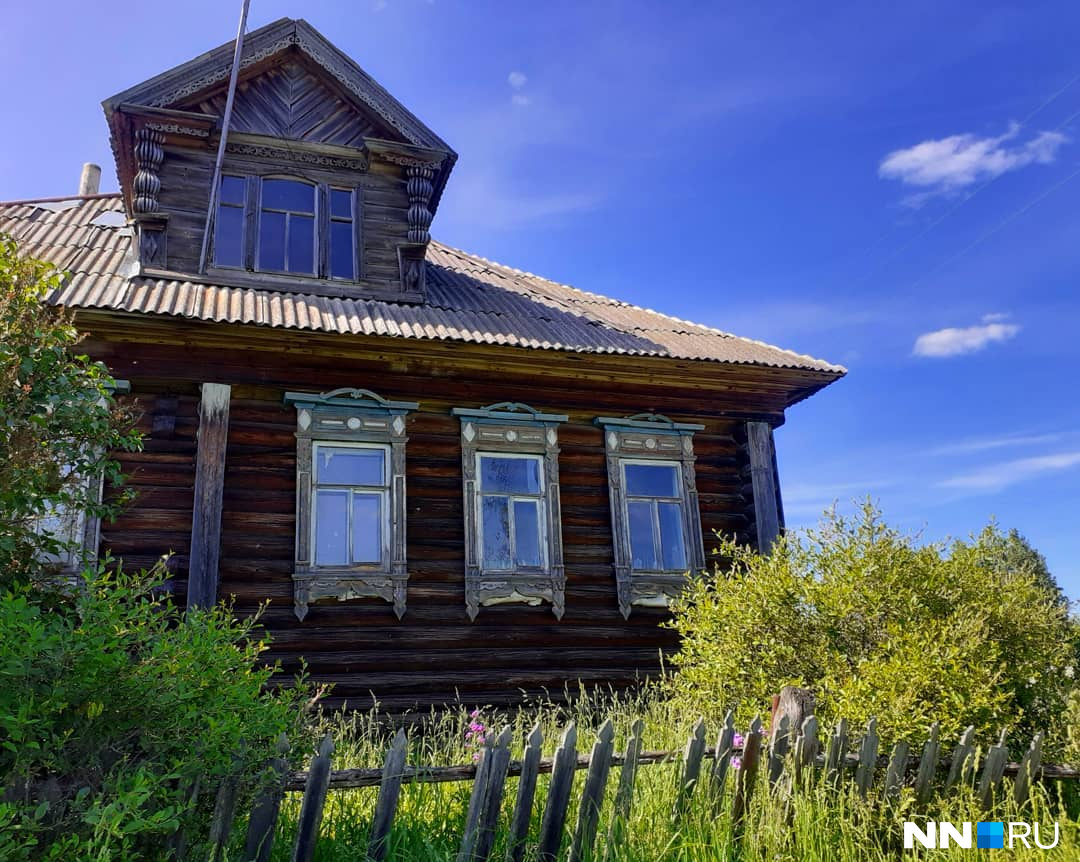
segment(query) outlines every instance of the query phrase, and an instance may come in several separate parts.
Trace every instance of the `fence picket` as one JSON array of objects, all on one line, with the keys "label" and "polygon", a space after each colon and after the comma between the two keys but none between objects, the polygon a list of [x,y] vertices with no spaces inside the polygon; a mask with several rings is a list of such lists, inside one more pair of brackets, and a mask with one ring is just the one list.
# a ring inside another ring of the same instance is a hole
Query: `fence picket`
[{"label": "fence picket", "polygon": [[610,718],[604,722],[599,731],[590,756],[589,769],[583,792],[569,858],[569,862],[579,862],[585,856],[591,856],[604,795],[610,770],[614,736],[613,725]]},{"label": "fence picket", "polygon": [[805,770],[814,765],[817,755],[819,746],[818,733],[818,722],[817,717],[811,714],[803,722],[802,730],[795,743],[794,763],[796,782],[800,781]]},{"label": "fence picket", "polygon": [[327,733],[321,742],[317,753],[309,765],[308,778],[301,807],[297,836],[292,858],[294,862],[310,862],[315,848],[329,784],[331,757],[334,747],[331,734]]},{"label": "fence picket", "polygon": [[775,784],[783,771],[785,759],[790,747],[790,739],[792,730],[788,714],[783,714],[776,726],[770,729],[771,733],[769,753],[769,784]]},{"label": "fence picket", "polygon": [[630,737],[626,749],[615,799],[605,855],[605,860],[610,859],[614,849],[623,843],[626,826],[629,820],[639,755],[641,751],[644,722],[638,718],[632,725]]},{"label": "fence picket", "polygon": [[1024,805],[1028,800],[1030,794],[1031,782],[1041,766],[1041,750],[1043,738],[1043,734],[1040,730],[1034,737],[1020,764],[1014,784],[1014,800],[1019,805]]},{"label": "fence picket", "polygon": [[227,842],[230,836],[234,818],[239,785],[239,779],[237,775],[231,774],[224,777],[218,789],[210,825],[208,839],[211,849],[211,862],[220,862]]},{"label": "fence picket", "polygon": [[929,801],[932,791],[932,784],[936,769],[940,749],[939,734],[940,727],[938,721],[931,724],[929,740],[925,743],[917,774],[915,788],[916,799],[918,804],[922,805]]},{"label": "fence picket", "polygon": [[733,803],[732,814],[733,828],[738,836],[742,832],[747,807],[751,799],[760,758],[762,733],[760,718],[755,718],[750,727],[746,738],[741,762],[736,779],[736,788]]},{"label": "fence picket", "polygon": [[726,778],[730,765],[730,759],[734,750],[734,740],[735,732],[733,711],[729,710],[726,715],[717,740],[714,752],[714,763],[711,770],[711,787],[714,798],[714,811],[718,811],[723,798],[723,794]]},{"label": "fence picket", "polygon": [[990,747],[985,762],[979,786],[978,794],[983,808],[988,810],[992,807],[995,789],[1001,782],[1008,757],[1008,750],[1006,744],[1007,729],[1002,729],[998,744]]},{"label": "fence picket", "polygon": [[394,737],[383,767],[382,778],[374,812],[368,845],[368,857],[378,862],[384,858],[388,848],[388,840],[401,789],[403,771],[407,757],[408,742],[404,730],[399,729]]},{"label": "fence picket", "polygon": [[706,726],[703,718],[699,718],[694,725],[690,736],[684,748],[682,767],[672,814],[673,821],[682,817],[699,780],[702,760],[706,744]]},{"label": "fence picket", "polygon": [[479,829],[472,858],[478,862],[486,862],[490,855],[494,844],[498,817],[501,809],[510,757],[510,746],[512,739],[512,727],[506,726],[500,734],[491,751],[491,762],[488,774],[487,787],[485,794],[479,822]]},{"label": "fence picket", "polygon": [[835,784],[839,777],[841,767],[844,761],[848,745],[848,723],[846,718],[840,718],[830,737],[827,750],[825,767],[827,781]]},{"label": "fence picket", "polygon": [[539,764],[542,752],[543,733],[538,722],[527,737],[514,810],[512,817],[508,841],[507,862],[520,862],[524,855],[525,845],[535,794]]},{"label": "fence picket", "polygon": [[268,862],[272,850],[276,826],[284,793],[284,782],[288,767],[287,757],[290,747],[286,733],[281,733],[276,745],[276,756],[270,760],[270,769],[273,775],[272,781],[255,799],[249,818],[243,858],[244,862]]},{"label": "fence picket", "polygon": [[963,733],[954,751],[949,772],[944,789],[949,790],[958,782],[967,783],[970,779],[975,751],[972,741],[974,734],[974,726],[968,726]]},{"label": "fence picket", "polygon": [[492,762],[492,749],[495,741],[489,735],[480,751],[465,821],[461,846],[457,858],[457,862],[467,862],[471,860],[477,836],[481,814],[488,785]]},{"label": "fence picket", "polygon": [[860,795],[865,799],[872,784],[876,766],[877,751],[879,742],[878,737],[876,719],[872,717],[868,722],[866,732],[860,746],[858,764],[856,772],[856,784]]},{"label": "fence picket", "polygon": [[884,790],[885,798],[895,798],[899,796],[905,778],[910,748],[908,741],[902,740],[895,744],[887,769]]},{"label": "fence picket", "polygon": [[577,732],[575,724],[571,722],[565,730],[555,755],[551,779],[542,820],[538,853],[538,858],[544,862],[554,862],[558,856],[561,846],[576,764],[576,750]]}]

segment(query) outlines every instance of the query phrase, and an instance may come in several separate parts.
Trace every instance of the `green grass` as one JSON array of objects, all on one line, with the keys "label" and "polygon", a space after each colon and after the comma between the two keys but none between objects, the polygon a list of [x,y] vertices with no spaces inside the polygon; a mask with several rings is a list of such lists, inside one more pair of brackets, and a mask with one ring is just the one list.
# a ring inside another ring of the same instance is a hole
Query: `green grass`
[{"label": "green grass", "polygon": [[[610,848],[610,860],[683,860],[693,862],[733,860],[846,862],[850,860],[995,858],[987,850],[911,851],[902,849],[902,822],[909,819],[950,820],[957,823],[987,819],[1038,821],[1050,829],[1055,821],[1061,823],[1061,843],[1053,852],[1034,849],[998,856],[1019,859],[1080,859],[1080,826],[1077,822],[1075,801],[1067,805],[1060,799],[1075,798],[1073,788],[1038,787],[1029,806],[1020,812],[1009,802],[991,816],[982,814],[970,788],[959,788],[918,811],[909,793],[889,804],[872,795],[864,803],[846,781],[838,791],[817,780],[793,794],[771,793],[760,775],[740,842],[735,841],[730,814],[730,778],[727,795],[718,800],[700,787],[681,822],[672,822],[672,809],[680,768],[678,761],[639,767],[626,843]],[[676,705],[645,695],[621,700],[592,695],[579,698],[572,707],[540,702],[513,713],[481,712],[480,721],[496,730],[509,723],[514,729],[513,757],[520,758],[525,735],[538,720],[545,734],[544,756],[551,756],[568,719],[579,726],[579,754],[589,752],[601,720],[611,716],[616,728],[616,751],[624,749],[633,720],[645,719],[644,749],[682,750],[696,716],[680,713]],[[472,782],[404,785],[391,835],[388,858],[396,860],[454,860],[462,835]],[[329,793],[315,859],[324,862],[364,860],[377,787]],[[475,750],[466,744],[465,735],[470,719],[464,707],[427,717],[422,729],[412,730],[409,762],[415,765],[449,765],[471,762]],[[381,766],[392,732],[372,713],[326,719],[336,741],[334,768]],[[295,836],[301,794],[290,793],[283,804],[273,859],[289,860]],[[613,768],[598,831],[596,859],[603,859],[619,771]],[[517,789],[517,778],[509,778],[493,859],[504,859],[507,828]],[[534,848],[549,777],[539,777],[530,836]],[[563,852],[567,850],[586,773],[577,771]]]}]

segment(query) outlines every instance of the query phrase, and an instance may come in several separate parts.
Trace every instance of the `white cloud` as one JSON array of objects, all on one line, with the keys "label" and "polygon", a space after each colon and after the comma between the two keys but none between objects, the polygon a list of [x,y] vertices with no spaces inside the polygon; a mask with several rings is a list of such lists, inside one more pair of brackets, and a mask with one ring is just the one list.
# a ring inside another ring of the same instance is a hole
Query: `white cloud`
[{"label": "white cloud", "polygon": [[1048,433],[1031,435],[1015,434],[1010,434],[994,437],[971,438],[948,444],[929,450],[926,454],[932,456],[945,456],[970,454],[1003,448],[1019,446],[1031,446],[1061,442],[1065,435],[1061,433]]},{"label": "white cloud", "polygon": [[939,487],[978,492],[995,492],[1017,483],[1031,479],[1043,474],[1063,471],[1080,465],[1080,451],[1074,451],[1019,459],[990,465],[973,471],[938,482]]},{"label": "white cloud", "polygon": [[519,71],[511,71],[508,76],[508,82],[513,89],[520,90],[527,83],[528,79],[526,75]]},{"label": "white cloud", "polygon": [[513,105],[522,107],[527,106],[531,103],[530,97],[522,93],[514,93],[511,98],[511,102]]},{"label": "white cloud", "polygon": [[934,358],[944,358],[976,352],[983,349],[992,343],[1006,341],[1014,337],[1021,330],[1019,325],[1003,322],[1001,315],[991,314],[983,317],[981,324],[962,328],[950,327],[920,335],[916,339],[913,349],[913,355]]},{"label": "white cloud", "polygon": [[[1044,131],[1027,141],[1009,145],[1020,135],[1020,127],[1014,123],[1005,134],[995,137],[981,137],[971,134],[954,135],[936,140],[928,140],[911,147],[890,152],[879,164],[879,177],[898,180],[907,185],[927,190],[929,194],[948,193],[1032,164],[1050,164],[1055,160],[1058,150],[1068,139],[1059,132]],[[926,197],[925,193],[912,199],[911,203],[918,203]]]}]

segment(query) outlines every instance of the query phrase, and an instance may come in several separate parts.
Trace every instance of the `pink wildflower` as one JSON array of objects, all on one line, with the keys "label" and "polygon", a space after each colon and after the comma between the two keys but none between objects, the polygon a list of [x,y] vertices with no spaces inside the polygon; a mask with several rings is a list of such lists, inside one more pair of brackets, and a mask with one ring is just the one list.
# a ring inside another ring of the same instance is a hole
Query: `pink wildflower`
[{"label": "pink wildflower", "polygon": [[732,756],[730,762],[732,769],[737,770],[741,769],[741,757],[737,756]]},{"label": "pink wildflower", "polygon": [[735,748],[742,748],[745,743],[745,739],[743,735],[735,732],[733,739],[733,744]]}]

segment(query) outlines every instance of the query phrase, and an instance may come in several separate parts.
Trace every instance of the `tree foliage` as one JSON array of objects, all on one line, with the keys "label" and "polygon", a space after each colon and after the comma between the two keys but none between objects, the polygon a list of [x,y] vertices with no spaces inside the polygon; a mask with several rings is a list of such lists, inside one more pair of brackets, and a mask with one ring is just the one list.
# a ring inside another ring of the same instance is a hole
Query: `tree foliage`
[{"label": "tree foliage", "polygon": [[861,723],[876,715],[883,739],[896,740],[939,720],[946,735],[958,735],[969,723],[986,737],[1004,725],[1026,735],[1038,729],[1056,730],[1069,689],[1075,658],[1075,629],[1048,573],[1009,563],[1017,542],[991,525],[970,541],[927,545],[886,525],[878,511],[868,503],[858,518],[850,521],[833,513],[801,540],[785,536],[767,558],[731,541],[721,542],[720,553],[731,560],[730,569],[694,585],[680,601],[673,624],[683,638],[671,684],[679,697],[710,713],[736,706],[741,722],[766,709],[772,696],[788,683],[814,690],[821,719],[828,723],[842,716]]}]

